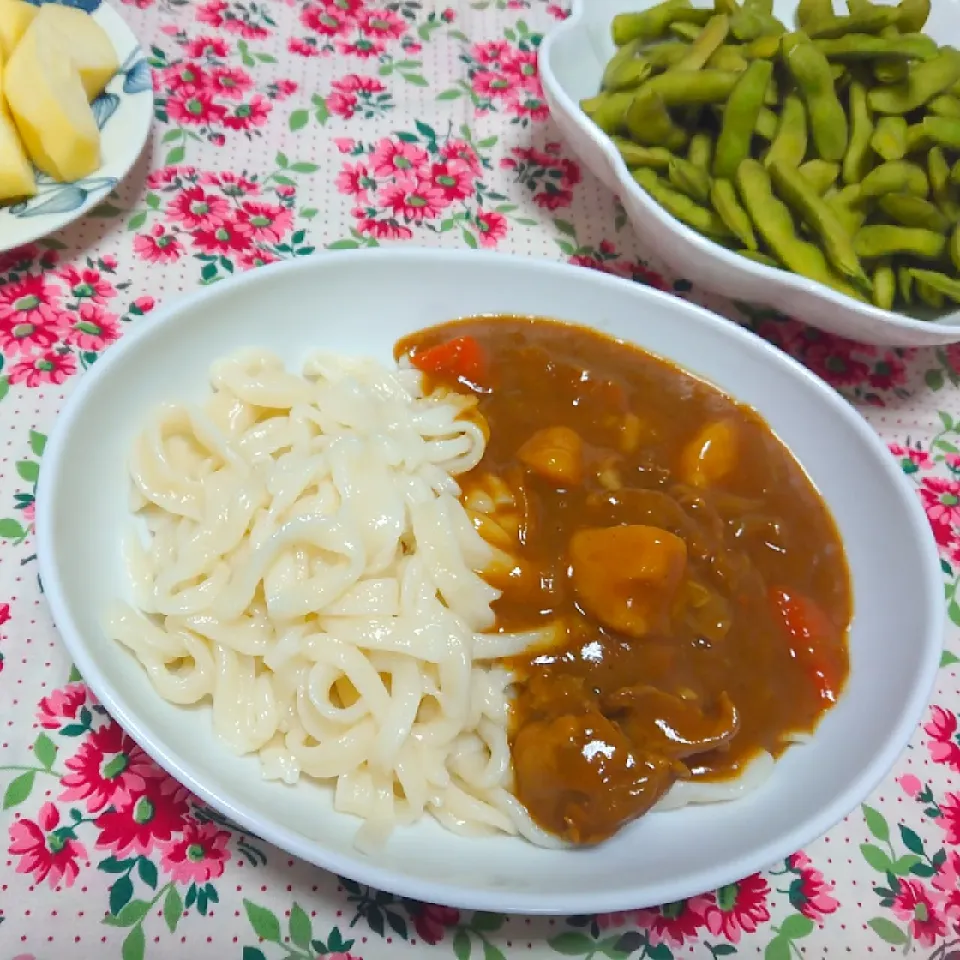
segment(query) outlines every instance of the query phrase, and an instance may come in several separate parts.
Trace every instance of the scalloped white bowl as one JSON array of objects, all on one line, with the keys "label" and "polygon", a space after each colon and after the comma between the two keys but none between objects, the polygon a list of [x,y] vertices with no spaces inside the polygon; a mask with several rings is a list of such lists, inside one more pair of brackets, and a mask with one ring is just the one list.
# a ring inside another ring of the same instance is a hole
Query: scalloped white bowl
[{"label": "scalloped white bowl", "polygon": [[[927,703],[942,651],[943,588],[936,548],[921,505],[894,459],[864,420],[824,382],[757,336],[681,299],[595,271],[530,258],[406,247],[328,254],[266,267],[181,297],[139,323],[83,377],[53,426],[40,474],[36,518],[41,579],[54,622],[79,671],[108,710],[155,760],[203,799],[257,835],[320,867],[396,894],[468,908],[514,913],[580,914],[626,909],[673,901],[734,881],[786,857],[830,828],[867,796],[905,747]],[[546,851],[517,838],[467,839],[447,833],[431,819],[397,831],[377,857],[362,856],[351,843],[358,820],[333,810],[330,791],[307,781],[293,788],[261,779],[258,760],[236,758],[216,739],[207,708],[179,709],[159,698],[136,660],[104,634],[100,621],[110,599],[130,594],[119,545],[129,520],[127,458],[132,442],[155,403],[204,398],[210,362],[243,347],[267,347],[295,366],[317,347],[391,362],[393,342],[405,334],[459,316],[508,313],[547,316],[592,327],[673,360],[758,410],[803,464],[833,513],[847,550],[856,611],[850,638],[851,671],[847,689],[808,743],[790,748],[764,786],[735,802],[649,815],[626,828],[613,841],[588,850]]]},{"label": "scalloped white bowl", "polygon": [[[612,142],[580,110],[579,101],[598,92],[603,68],[615,49],[610,34],[610,24],[615,14],[652,7],[657,0],[573,0],[571,16],[553,29],[540,46],[539,64],[542,83],[555,123],[577,156],[606,186],[619,195],[636,234],[672,270],[705,290],[736,300],[771,307],[827,331],[867,343],[900,346],[924,346],[960,341],[960,311],[934,321],[919,320],[862,303],[806,278],[758,264],[707,239],[668,214],[633,179]],[[956,43],[960,14],[960,0],[933,0],[932,12],[925,31],[941,43]],[[797,0],[774,0],[774,12],[785,24],[792,24]],[[705,5],[707,0],[694,0],[696,5]]]}]

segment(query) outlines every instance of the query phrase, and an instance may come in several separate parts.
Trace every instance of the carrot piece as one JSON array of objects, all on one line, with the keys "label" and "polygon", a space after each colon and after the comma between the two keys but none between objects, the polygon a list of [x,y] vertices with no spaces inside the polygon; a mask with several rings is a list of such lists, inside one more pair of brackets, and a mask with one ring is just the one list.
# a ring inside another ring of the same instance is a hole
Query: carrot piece
[{"label": "carrot piece", "polygon": [[805,596],[779,588],[771,588],[769,594],[773,605],[784,627],[792,642],[791,653],[796,660],[804,665],[814,684],[821,699],[832,703],[836,703],[840,679],[835,662],[828,654],[829,648],[835,640],[837,631],[826,614],[815,601]]},{"label": "carrot piece", "polygon": [[413,355],[411,361],[415,367],[425,373],[476,384],[482,383],[486,370],[486,360],[481,346],[474,337],[464,336],[441,343]]}]

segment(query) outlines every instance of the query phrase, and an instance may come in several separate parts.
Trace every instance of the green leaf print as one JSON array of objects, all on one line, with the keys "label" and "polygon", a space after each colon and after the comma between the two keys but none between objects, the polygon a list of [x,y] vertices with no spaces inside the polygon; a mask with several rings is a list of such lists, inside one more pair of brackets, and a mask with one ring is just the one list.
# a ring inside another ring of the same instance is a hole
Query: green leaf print
[{"label": "green leaf print", "polygon": [[950,651],[944,651],[941,656],[940,667],[946,667],[954,664],[960,662],[960,657],[958,657]]},{"label": "green leaf print", "polygon": [[478,911],[474,914],[470,924],[471,928],[478,931],[490,932],[499,930],[503,925],[505,921],[505,916],[498,914]]},{"label": "green leaf print", "polygon": [[25,460],[16,462],[16,469],[21,478],[31,484],[35,484],[39,476],[39,464],[30,460]]},{"label": "green leaf print", "polygon": [[776,936],[767,946],[764,952],[764,960],[791,960],[791,941],[783,936]]},{"label": "green leaf print", "polygon": [[37,738],[33,745],[34,754],[39,763],[48,771],[51,769],[56,759],[58,748],[46,734],[42,733]]},{"label": "green leaf print", "polygon": [[130,900],[133,894],[133,885],[129,875],[123,875],[115,882],[110,889],[109,901],[111,914],[117,916],[123,908]]},{"label": "green leaf print", "polygon": [[122,960],[143,960],[145,953],[145,936],[141,926],[136,926],[130,932],[123,942],[121,953]]},{"label": "green leaf print", "polygon": [[453,951],[458,960],[469,960],[471,952],[471,944],[469,936],[465,930],[461,929],[456,932],[453,941]]},{"label": "green leaf print", "polygon": [[814,922],[807,917],[800,914],[794,914],[786,918],[780,926],[780,936],[792,940],[801,939],[811,934],[815,927]]},{"label": "green leaf print", "polygon": [[0,538],[21,540],[26,536],[26,532],[22,526],[15,520],[11,518],[0,519]]},{"label": "green leaf print", "polygon": [[242,956],[242,960],[267,960],[264,954],[260,949],[253,947],[247,946],[243,948]]},{"label": "green leaf print", "polygon": [[891,921],[883,917],[877,917],[868,921],[868,926],[887,943],[895,946],[899,946],[907,944],[909,940],[908,934],[898,926]]},{"label": "green leaf print", "polygon": [[279,943],[281,939],[281,931],[278,919],[271,911],[244,898],[243,903],[249,921],[255,933],[264,940],[275,943]]},{"label": "green leaf print", "polygon": [[567,931],[548,941],[548,944],[555,952],[570,956],[582,956],[592,952],[595,942],[585,934],[573,931]]},{"label": "green leaf print", "polygon": [[138,873],[142,881],[148,886],[155,890],[158,880],[158,873],[157,868],[153,862],[145,857],[141,856],[137,864]]},{"label": "green leaf print", "polygon": [[308,914],[295,902],[291,909],[289,924],[290,938],[295,945],[304,948],[308,947],[312,938],[312,924]]},{"label": "green leaf print", "polygon": [[29,437],[30,447],[33,453],[38,457],[42,457],[45,450],[47,440],[46,436],[34,430],[30,430]]},{"label": "green leaf print", "polygon": [[882,842],[888,842],[890,834],[889,827],[884,817],[876,810],[864,804],[862,809],[867,827],[872,835]]},{"label": "green leaf print", "polygon": [[21,774],[11,781],[3,795],[2,808],[6,810],[18,805],[28,798],[32,790],[35,778],[35,771],[31,770]]},{"label": "green leaf print", "polygon": [[175,887],[170,886],[164,899],[163,908],[163,917],[168,928],[171,933],[175,931],[183,912],[183,902],[179,893]]},{"label": "green leaf print", "polygon": [[882,873],[893,872],[893,863],[889,855],[884,851],[875,845],[866,843],[860,845],[860,850],[865,861],[874,869]]}]

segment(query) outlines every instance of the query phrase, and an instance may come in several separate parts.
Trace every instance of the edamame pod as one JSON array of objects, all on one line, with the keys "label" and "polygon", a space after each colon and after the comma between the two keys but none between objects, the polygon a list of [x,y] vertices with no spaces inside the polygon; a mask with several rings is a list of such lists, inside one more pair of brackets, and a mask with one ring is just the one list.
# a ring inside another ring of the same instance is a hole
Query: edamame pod
[{"label": "edamame pod", "polygon": [[930,101],[927,105],[928,110],[940,116],[955,118],[960,118],[960,98],[949,94],[941,94]]},{"label": "edamame pod", "polygon": [[944,46],[936,56],[924,62],[918,62],[911,66],[907,80],[900,84],[876,88],[870,91],[868,98],[871,107],[876,113],[891,114],[905,114],[919,107],[951,87],[960,80],[960,51]]},{"label": "edamame pod", "polygon": [[902,226],[921,228],[943,234],[949,231],[951,224],[949,219],[932,203],[922,198],[905,194],[888,194],[879,198],[877,206],[893,221]]},{"label": "edamame pod", "polygon": [[747,59],[772,59],[780,53],[781,35],[768,35],[756,39],[744,45],[740,50]]},{"label": "edamame pod", "polygon": [[960,119],[937,116],[926,116],[918,123],[910,126],[907,131],[906,140],[906,153],[927,152],[935,144],[954,151],[960,150]]},{"label": "edamame pod", "polygon": [[645,147],[623,137],[615,136],[611,138],[628,168],[647,167],[665,171],[673,155],[669,150],[661,147]]},{"label": "edamame pod", "polygon": [[902,60],[884,59],[875,61],[872,68],[874,78],[878,83],[889,85],[901,83],[909,77],[909,62]]},{"label": "edamame pod", "polygon": [[950,257],[955,269],[960,273],[960,224],[958,224],[951,234],[949,246],[949,251]]},{"label": "edamame pod", "polygon": [[923,29],[931,10],[931,0],[901,0],[897,8],[897,26],[903,32],[918,32]]},{"label": "edamame pod", "polygon": [[897,268],[897,284],[901,299],[908,305],[912,303],[913,299],[913,277],[909,267],[902,265]]},{"label": "edamame pod", "polygon": [[875,269],[872,280],[872,296],[873,302],[878,308],[889,311],[893,309],[897,288],[895,271],[889,262],[882,262]]},{"label": "edamame pod", "polygon": [[925,60],[935,55],[938,49],[934,40],[920,34],[894,37],[878,37],[865,34],[850,34],[844,37],[833,39],[820,39],[813,41],[815,47],[830,61],[853,62],[883,58],[891,60]]},{"label": "edamame pod", "polygon": [[742,73],[747,67],[749,62],[734,46],[721,46],[713,52],[706,63],[706,68],[730,72]]},{"label": "edamame pod", "polygon": [[602,131],[609,134],[617,132],[623,127],[626,113],[634,97],[633,91],[624,91],[609,93],[601,93],[594,97],[581,101],[581,108]]},{"label": "edamame pod", "polygon": [[946,238],[941,234],[928,230],[879,224],[863,226],[853,238],[854,250],[858,256],[867,259],[905,255],[923,259],[936,260],[943,255],[946,245]]},{"label": "edamame pod", "polygon": [[679,72],[702,70],[707,61],[724,42],[729,31],[729,18],[723,14],[711,18],[690,46],[686,54],[670,69]]},{"label": "edamame pod", "polygon": [[901,116],[897,115],[879,117],[870,140],[870,147],[885,161],[900,160],[906,155],[908,122]]},{"label": "edamame pod", "polygon": [[851,125],[849,141],[843,159],[842,169],[844,182],[848,184],[858,182],[863,179],[871,164],[869,149],[873,132],[872,120],[867,100],[866,88],[858,81],[852,81],[849,90],[849,108]]},{"label": "edamame pod", "polygon": [[911,268],[911,274],[917,283],[925,285],[941,294],[955,303],[960,303],[960,281],[938,272],[915,268]]},{"label": "edamame pod", "polygon": [[711,185],[710,198],[713,208],[729,230],[736,236],[747,249],[753,251],[757,250],[757,240],[749,216],[739,202],[732,182],[727,179],[714,179]]},{"label": "edamame pod", "polygon": [[704,204],[709,203],[710,193],[710,178],[707,172],[682,158],[673,157],[668,166],[668,177],[671,184],[676,188],[698,202]]},{"label": "edamame pod", "polygon": [[726,102],[740,78],[738,73],[714,70],[699,70],[701,71],[680,73],[668,72],[652,77],[642,88],[641,93],[657,94],[667,107],[720,103]]},{"label": "edamame pod", "polygon": [[855,252],[851,237],[829,207],[797,170],[776,162],[771,165],[769,170],[776,193],[822,242],[824,254],[837,271],[861,289],[869,290],[869,281]]},{"label": "edamame pod", "polygon": [[640,168],[632,172],[634,180],[658,203],[669,213],[677,219],[699,232],[714,238],[728,237],[729,233],[722,221],[714,212],[700,205],[684,194],[674,189],[649,168]]},{"label": "edamame pod", "polygon": [[788,169],[796,169],[818,196],[822,196],[829,188],[835,184],[840,172],[840,165],[817,159],[813,159],[797,167],[787,164]]},{"label": "edamame pod", "polygon": [[712,159],[713,143],[711,136],[703,132],[692,135],[688,149],[687,159],[696,166],[705,171],[709,171]]},{"label": "edamame pod", "polygon": [[754,60],[741,76],[731,93],[724,109],[721,131],[715,149],[713,163],[713,176],[723,178],[733,178],[741,161],[749,155],[751,141],[759,113],[763,105],[763,98],[773,72],[773,62],[765,60]]},{"label": "edamame pod", "polygon": [[805,29],[809,23],[825,19],[833,15],[833,8],[831,0],[799,0],[795,14],[796,23],[799,29]]},{"label": "edamame pod", "polygon": [[782,269],[780,264],[773,258],[766,254],[757,250],[743,249],[734,251],[739,255],[768,267],[778,269]]},{"label": "edamame pod", "polygon": [[802,102],[798,95],[792,93],[785,96],[775,137],[763,160],[766,166],[775,161],[780,161],[788,165],[798,166],[802,162],[807,150],[807,124],[806,111]]},{"label": "edamame pod", "polygon": [[774,140],[778,127],[778,121],[776,116],[773,112],[766,108],[762,108],[759,113],[755,127],[755,134],[769,141]]},{"label": "edamame pod", "polygon": [[794,77],[807,108],[809,126],[813,141],[818,153],[823,160],[842,161],[848,142],[848,125],[846,115],[837,97],[827,60],[811,43],[799,34],[784,39],[782,48],[788,69]]},{"label": "edamame pod", "polygon": [[811,39],[828,39],[839,38],[848,34],[876,34],[896,20],[896,12],[894,8],[879,6],[871,9],[845,15],[832,15],[809,22],[803,30]]},{"label": "edamame pod", "polygon": [[634,40],[647,42],[661,38],[667,31],[670,25],[675,22],[698,22],[705,23],[711,11],[693,8],[690,0],[664,0],[654,6],[640,12],[619,14],[613,18],[611,30],[613,40],[618,48]]},{"label": "edamame pod", "polygon": [[930,190],[927,176],[921,168],[915,164],[903,160],[886,162],[875,168],[863,178],[860,184],[860,200],[881,196],[888,193],[906,193],[925,198]]},{"label": "edamame pod", "polygon": [[687,143],[687,133],[674,123],[662,99],[654,93],[650,92],[648,83],[632,100],[626,112],[625,123],[630,136],[638,143],[647,146],[661,146],[672,151],[680,149]]},{"label": "edamame pod", "polygon": [[669,32],[680,39],[691,43],[696,40],[700,33],[700,28],[694,23],[679,21],[675,21],[669,25]]}]

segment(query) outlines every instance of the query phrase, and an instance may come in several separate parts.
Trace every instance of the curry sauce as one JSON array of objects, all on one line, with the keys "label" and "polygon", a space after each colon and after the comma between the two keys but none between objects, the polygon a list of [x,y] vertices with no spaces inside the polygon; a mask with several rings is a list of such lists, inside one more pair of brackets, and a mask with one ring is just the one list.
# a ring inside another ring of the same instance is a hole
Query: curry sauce
[{"label": "curry sauce", "polygon": [[517,795],[538,825],[574,843],[597,843],[645,812],[678,780],[713,781],[734,778],[762,751],[778,757],[796,734],[810,733],[843,689],[848,670],[846,636],[851,616],[851,587],[843,548],[831,515],[803,469],[758,414],[665,360],[588,330],[545,320],[497,317],[460,321],[423,331],[396,346],[436,384],[473,394],[490,434],[482,463],[459,481],[478,530],[509,559],[483,575],[503,593],[494,605],[499,631],[544,629],[552,640],[509,662],[517,677],[509,731]]}]

